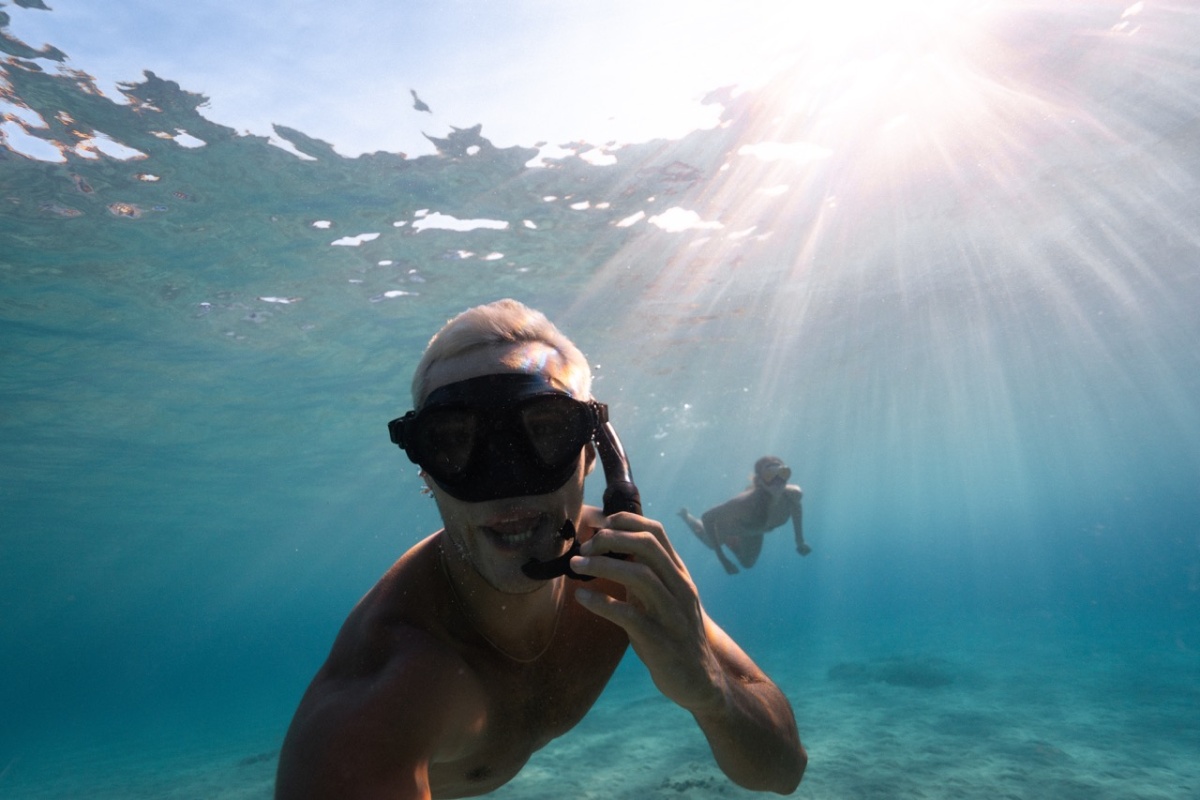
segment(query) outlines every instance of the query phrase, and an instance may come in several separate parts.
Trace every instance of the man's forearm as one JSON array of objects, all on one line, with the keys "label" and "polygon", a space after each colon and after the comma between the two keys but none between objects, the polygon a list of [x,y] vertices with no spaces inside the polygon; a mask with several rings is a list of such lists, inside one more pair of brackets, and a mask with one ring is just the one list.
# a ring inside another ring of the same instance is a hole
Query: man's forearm
[{"label": "man's forearm", "polygon": [[693,715],[709,743],[715,759],[722,770],[732,781],[747,789],[788,794],[796,790],[807,764],[807,756],[801,744],[791,707],[778,688],[768,680],[737,682],[731,675],[722,705]]}]

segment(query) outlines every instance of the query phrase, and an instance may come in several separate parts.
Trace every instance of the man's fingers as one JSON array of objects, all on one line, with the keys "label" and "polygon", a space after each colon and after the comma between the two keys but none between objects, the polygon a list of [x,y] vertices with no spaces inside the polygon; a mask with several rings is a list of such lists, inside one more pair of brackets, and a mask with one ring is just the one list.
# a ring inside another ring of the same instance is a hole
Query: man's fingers
[{"label": "man's fingers", "polygon": [[607,528],[614,531],[641,532],[649,532],[665,552],[677,566],[682,566],[682,562],[675,551],[666,533],[665,529],[660,522],[628,512],[620,512],[607,518]]},{"label": "man's fingers", "polygon": [[[645,531],[626,532],[603,529],[581,547],[581,553],[587,558],[597,558],[597,577],[610,577],[632,588],[645,590],[649,588],[645,582],[654,577],[654,583],[676,597],[691,591],[687,570],[669,553],[665,552],[660,541],[652,533]],[[645,572],[610,571],[615,566],[611,561],[630,566],[639,565],[645,568]],[[628,557],[623,559],[598,558],[609,554]]]},{"label": "man's fingers", "polygon": [[578,588],[575,593],[576,600],[587,609],[593,613],[623,628],[632,638],[636,633],[635,629],[644,624],[644,618],[630,606],[603,593],[583,588]]},{"label": "man's fingers", "polygon": [[645,612],[632,604],[615,599],[602,592],[584,588],[578,588],[575,593],[575,598],[584,608],[622,628],[628,636],[636,652],[644,659],[648,647],[663,647],[666,641],[665,628],[661,620],[656,616]]},{"label": "man's fingers", "polygon": [[576,556],[571,561],[571,568],[577,573],[609,580],[622,585],[626,588],[626,601],[641,607],[655,615],[664,614],[674,602],[669,589],[664,584],[660,575],[647,564],[632,560],[622,560],[601,556]]}]

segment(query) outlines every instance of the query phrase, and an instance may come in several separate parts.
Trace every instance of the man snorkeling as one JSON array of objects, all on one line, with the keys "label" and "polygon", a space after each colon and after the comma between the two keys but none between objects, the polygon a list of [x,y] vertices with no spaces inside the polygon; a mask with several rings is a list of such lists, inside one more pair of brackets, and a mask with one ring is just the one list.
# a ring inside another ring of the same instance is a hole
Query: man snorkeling
[{"label": "man snorkeling", "polygon": [[[389,424],[391,438],[418,464],[445,527],[407,550],[353,609],[297,709],[281,750],[275,793],[277,800],[458,797],[485,794],[512,779],[535,751],[577,724],[596,701],[629,646],[645,665],[659,691],[693,715],[723,773],[744,788],[788,794],[798,786],[807,762],[790,705],[781,691],[704,611],[692,579],[659,522],[640,516],[640,500],[603,405],[591,398],[591,373],[582,353],[541,314],[509,299],[466,310],[446,324],[428,345],[412,381],[414,410]],[[604,511],[583,505],[583,483],[598,454],[608,483]],[[588,769],[586,761],[561,765],[564,770]]]},{"label": "man snorkeling", "polygon": [[786,483],[791,478],[791,471],[782,460],[774,456],[763,456],[755,464],[750,487],[730,500],[705,512],[699,521],[684,508],[678,512],[698,538],[714,551],[727,573],[736,574],[739,570],[724,553],[722,547],[727,546],[744,568],[750,568],[756,563],[762,548],[764,534],[792,520],[797,553],[806,557],[812,550],[804,539],[802,516],[802,491],[799,486]]}]

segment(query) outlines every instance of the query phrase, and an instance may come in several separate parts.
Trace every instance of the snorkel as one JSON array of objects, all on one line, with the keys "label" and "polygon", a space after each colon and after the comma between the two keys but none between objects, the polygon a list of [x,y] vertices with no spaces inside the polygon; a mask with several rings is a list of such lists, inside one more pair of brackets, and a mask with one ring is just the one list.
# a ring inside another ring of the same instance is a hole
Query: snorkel
[{"label": "snorkel", "polygon": [[[640,494],[633,481],[627,457],[611,423],[606,421],[597,426],[593,439],[605,474],[606,486],[603,496],[603,514],[610,515],[623,511],[641,514]],[[595,577],[576,573],[570,566],[570,559],[580,553],[580,543],[575,539],[576,531],[572,521],[567,518],[559,532],[561,539],[572,542],[568,551],[558,557],[545,561],[530,559],[521,568],[526,576],[536,580],[548,580],[564,575],[575,580],[586,581]]]}]

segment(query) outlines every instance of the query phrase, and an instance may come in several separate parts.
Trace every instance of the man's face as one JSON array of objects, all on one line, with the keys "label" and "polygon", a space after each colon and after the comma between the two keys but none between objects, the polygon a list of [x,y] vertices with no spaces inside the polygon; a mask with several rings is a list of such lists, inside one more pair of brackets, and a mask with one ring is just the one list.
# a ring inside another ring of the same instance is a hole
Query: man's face
[{"label": "man's face", "polygon": [[[554,558],[566,551],[568,544],[558,534],[567,519],[577,524],[582,506],[584,478],[588,464],[581,448],[575,471],[561,487],[547,494],[469,502],[452,497],[430,478],[425,479],[436,501],[452,546],[493,587],[502,591],[517,593],[532,591],[545,584],[525,576],[520,567],[532,558],[542,561]],[[448,384],[486,375],[538,371],[552,383],[560,385],[558,355],[544,344],[526,344],[489,346],[434,364],[429,373],[428,393]]]}]

